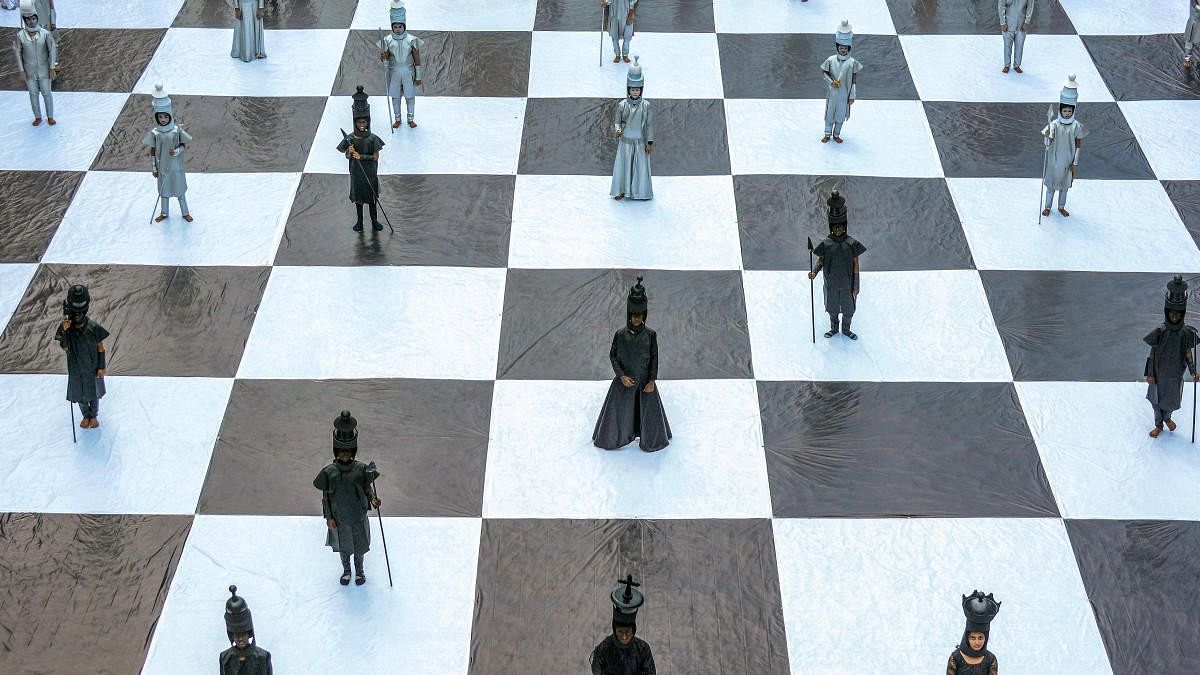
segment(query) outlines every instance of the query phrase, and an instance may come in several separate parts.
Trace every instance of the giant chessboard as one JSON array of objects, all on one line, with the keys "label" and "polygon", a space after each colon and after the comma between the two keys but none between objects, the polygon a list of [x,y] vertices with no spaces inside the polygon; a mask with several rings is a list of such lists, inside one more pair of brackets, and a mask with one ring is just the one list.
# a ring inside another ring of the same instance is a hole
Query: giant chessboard
[{"label": "giant chessboard", "polygon": [[[55,85],[57,127],[35,127],[10,55],[0,65],[0,577],[0,673],[207,675],[227,643],[222,616],[228,585],[237,584],[278,673],[584,674],[590,649],[609,631],[609,590],[632,573],[648,596],[638,624],[664,675],[940,673],[964,626],[959,595],[981,588],[1003,601],[989,644],[1007,673],[1194,674],[1200,622],[1200,446],[1193,444],[1190,386],[1174,432],[1151,441],[1141,338],[1162,320],[1163,288],[1174,273],[1200,283],[1200,82],[1181,68],[1184,0],[1044,0],[1038,3],[1021,75],[1000,73],[1002,43],[993,0],[642,0],[634,43],[657,119],[652,202],[610,200],[613,107],[623,94],[627,65],[614,63],[595,0],[410,0],[407,14],[427,62],[415,129],[390,130],[376,41],[388,0],[268,0],[266,61],[230,59],[232,15],[222,0],[58,0],[62,75]],[[643,274],[661,347],[660,388],[675,438],[661,453],[596,450],[589,437],[612,374],[606,352],[635,276]],[[365,587],[339,587],[312,477],[330,458],[331,419],[344,408],[360,420],[360,459],[376,461],[394,586],[389,589],[377,520]],[[807,238],[827,233],[824,196],[836,186],[848,197],[851,233],[866,244],[855,340],[827,339],[817,281],[817,341],[811,341]],[[62,297],[71,283],[90,286],[94,316],[110,330],[108,389],[97,430],[70,430],[63,355],[52,339]],[[336,149],[356,84],[367,88],[382,150],[382,201],[395,231],[352,233],[346,161]],[[196,221],[152,223],[156,193],[141,138],[152,124],[149,93],[162,81],[191,136],[187,197]],[[1067,217],[1037,218],[1046,111],[1069,73],[1077,74],[1086,139]],[[844,144],[820,144],[825,85],[819,69],[842,17],[852,21],[862,73]]]}]

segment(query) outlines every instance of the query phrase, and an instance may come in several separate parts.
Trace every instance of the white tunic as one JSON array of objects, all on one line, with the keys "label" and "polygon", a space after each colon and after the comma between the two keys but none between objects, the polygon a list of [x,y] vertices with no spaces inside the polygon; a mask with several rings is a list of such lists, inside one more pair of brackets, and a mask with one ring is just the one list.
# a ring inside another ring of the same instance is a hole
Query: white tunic
[{"label": "white tunic", "polygon": [[1072,180],[1070,169],[1078,160],[1078,152],[1075,146],[1076,139],[1083,140],[1089,133],[1079,120],[1067,124],[1059,117],[1041,131],[1049,142],[1044,184],[1048,190],[1065,190],[1071,188]]},{"label": "white tunic", "polygon": [[1002,26],[1006,26],[1009,32],[1018,31],[1023,23],[1029,23],[1032,19],[1032,15],[1034,10],[1035,0],[998,0],[998,12]]},{"label": "white tunic", "polygon": [[836,55],[828,57],[821,67],[822,71],[827,71],[840,82],[840,87],[835,88],[827,75],[827,91],[825,117],[826,124],[843,123],[850,115],[850,99],[856,98],[856,86],[853,82],[853,75],[861,71],[862,65],[851,56],[847,56],[843,61]]}]

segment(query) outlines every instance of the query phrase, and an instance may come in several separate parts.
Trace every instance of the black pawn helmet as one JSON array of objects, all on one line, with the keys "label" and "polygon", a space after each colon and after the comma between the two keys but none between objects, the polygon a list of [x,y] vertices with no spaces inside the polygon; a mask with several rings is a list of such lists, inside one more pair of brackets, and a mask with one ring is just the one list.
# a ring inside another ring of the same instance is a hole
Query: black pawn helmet
[{"label": "black pawn helmet", "polygon": [[333,442],[333,450],[335,455],[341,450],[352,450],[352,456],[356,455],[357,449],[357,421],[348,410],[344,410],[334,419]]},{"label": "black pawn helmet", "polygon": [[831,192],[830,196],[827,200],[828,214],[828,223],[831,232],[835,224],[847,225],[848,221],[846,202],[837,189]]},{"label": "black pawn helmet", "polygon": [[646,314],[648,306],[648,299],[645,288],[642,284],[643,277],[638,275],[636,284],[630,289],[627,300],[627,315],[637,313]]},{"label": "black pawn helmet", "polygon": [[254,632],[251,613],[244,599],[236,594],[237,588],[234,584],[228,587],[232,596],[226,601],[225,613],[224,617],[230,642],[234,642],[234,635],[238,633],[248,633],[250,637],[254,639]]},{"label": "black pawn helmet", "polygon": [[632,575],[627,575],[626,579],[618,581],[619,585],[610,595],[610,600],[613,605],[613,617],[612,622],[614,630],[619,626],[625,626],[633,628],[636,634],[636,615],[638,610],[644,603],[645,599],[643,594],[637,587],[641,585],[633,580]]},{"label": "black pawn helmet", "polygon": [[1181,275],[1176,275],[1172,280],[1168,282],[1165,295],[1164,309],[1166,312],[1177,311],[1181,313],[1186,313],[1188,296],[1188,284],[1183,279]]},{"label": "black pawn helmet", "polygon": [[370,125],[370,110],[369,97],[364,91],[363,85],[356,86],[356,91],[352,96],[352,117],[355,122],[360,119],[366,119],[368,123],[368,129]]},{"label": "black pawn helmet", "polygon": [[90,294],[86,286],[76,284],[71,286],[68,291],[64,303],[64,309],[67,313],[74,314],[86,314],[90,306]]}]

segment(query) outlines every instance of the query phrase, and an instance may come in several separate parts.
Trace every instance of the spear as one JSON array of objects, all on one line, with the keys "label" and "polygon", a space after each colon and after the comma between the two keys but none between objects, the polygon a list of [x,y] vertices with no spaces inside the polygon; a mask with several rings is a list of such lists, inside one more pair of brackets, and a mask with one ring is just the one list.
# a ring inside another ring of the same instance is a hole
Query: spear
[{"label": "spear", "polygon": [[[384,547],[385,561],[387,569],[389,581],[389,587],[393,587],[392,574],[390,567],[390,559],[388,553],[380,506],[376,506],[377,515],[381,538]],[[375,495],[375,499],[378,499],[378,492],[373,479],[372,484],[372,491]],[[368,465],[370,470],[376,468],[373,461]]]},{"label": "spear", "polygon": [[[378,207],[388,225],[391,234],[394,234],[394,229],[379,198],[372,185],[369,178],[361,164],[361,160],[355,159],[355,164],[359,169],[369,189],[371,190],[374,202]],[[339,130],[342,134],[345,141],[353,148],[352,140],[344,130],[339,128]]]},{"label": "spear", "polygon": [[[815,345],[815,299],[814,280],[810,277],[810,315],[812,330],[812,341]],[[813,270],[813,245],[810,236],[807,239],[807,246],[809,254],[809,273],[812,274]]]},{"label": "spear", "polygon": [[[1048,164],[1048,154],[1050,146],[1050,139],[1046,137],[1044,152],[1042,178],[1042,185],[1039,193],[1038,216],[1038,223],[1040,227],[1042,215],[1041,214],[1044,204],[1043,196],[1045,189],[1046,176]],[[1053,132],[1051,125],[1055,117],[1054,108],[1052,104],[1048,106],[1047,115],[1047,127]]]}]

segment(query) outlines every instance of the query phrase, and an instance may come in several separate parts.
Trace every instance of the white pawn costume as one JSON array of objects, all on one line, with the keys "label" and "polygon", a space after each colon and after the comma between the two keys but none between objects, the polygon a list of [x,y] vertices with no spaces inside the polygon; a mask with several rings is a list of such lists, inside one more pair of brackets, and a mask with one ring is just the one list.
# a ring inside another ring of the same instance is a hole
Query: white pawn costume
[{"label": "white pawn costume", "polygon": [[623,59],[627,63],[631,62],[629,57],[631,41],[634,34],[636,18],[636,11],[639,0],[601,0],[605,8],[605,29],[610,35],[612,42],[614,54],[613,62],[616,63]]},{"label": "white pawn costume", "polygon": [[17,32],[13,45],[19,71],[23,74],[30,98],[31,106],[34,117],[33,126],[41,125],[42,116],[41,99],[45,101],[45,113],[49,124],[55,125],[53,96],[50,82],[57,76],[59,66],[57,44],[51,32],[38,24],[39,16],[32,0],[21,0],[20,9],[20,16],[23,26]]},{"label": "white pawn costume", "polygon": [[1004,55],[1002,72],[1008,73],[1011,67],[1015,67],[1016,72],[1023,72],[1021,66],[1027,25],[1031,22],[1036,0],[997,0],[999,17],[1003,34],[1004,50]]},{"label": "white pawn costume", "polygon": [[[142,143],[150,148],[152,168],[157,177],[157,187],[160,200],[160,211],[154,222],[161,222],[169,216],[169,199],[173,197],[178,200],[184,220],[189,222],[193,220],[189,212],[186,197],[187,188],[185,170],[186,146],[193,138],[174,122],[171,98],[165,93],[162,84],[156,84],[152,100],[155,125],[144,137]],[[166,115],[162,120],[159,115]]]},{"label": "white pawn costume", "polygon": [[837,53],[826,59],[821,67],[827,81],[824,134],[821,140],[824,144],[832,138],[838,143],[842,143],[841,132],[843,124],[850,116],[852,103],[856,98],[857,75],[863,66],[850,55],[853,38],[852,29],[848,20],[843,20],[835,33],[835,46]]},{"label": "white pawn costume", "polygon": [[648,200],[653,198],[650,158],[654,141],[653,113],[650,104],[642,95],[644,80],[638,57],[633,56],[634,63],[629,68],[627,78],[627,97],[618,104],[615,119],[615,134],[619,139],[614,165],[610,194],[616,200],[627,198],[638,200]]},{"label": "white pawn costume", "polygon": [[391,99],[393,116],[392,129],[398,128],[401,123],[401,99],[407,105],[407,122],[409,127],[415,128],[415,101],[417,94],[417,87],[422,84],[423,72],[420,51],[424,40],[407,32],[405,4],[403,0],[392,0],[389,12],[391,32],[380,40],[381,57],[388,65],[388,95]]},{"label": "white pawn costume", "polygon": [[231,57],[240,59],[244,62],[250,62],[256,59],[266,58],[265,39],[263,19],[266,0],[227,0],[234,10],[236,23],[234,29]]},{"label": "white pawn costume", "polygon": [[38,17],[38,25],[51,31],[56,30],[56,13],[54,5],[54,0],[34,0],[33,5]]},{"label": "white pawn costume", "polygon": [[1191,68],[1195,61],[1194,55],[1198,44],[1200,46],[1200,0],[1190,0],[1189,7],[1189,17],[1186,24],[1184,32],[1184,50],[1185,54],[1184,67]]},{"label": "white pawn costume", "polygon": [[1044,162],[1044,184],[1046,191],[1042,215],[1049,215],[1054,193],[1058,191],[1058,210],[1064,216],[1070,216],[1065,207],[1068,189],[1072,186],[1083,140],[1090,133],[1077,119],[1075,114],[1078,97],[1078,86],[1076,82],[1076,76],[1072,74],[1061,90],[1059,105],[1059,115],[1042,130],[1046,147]]}]

